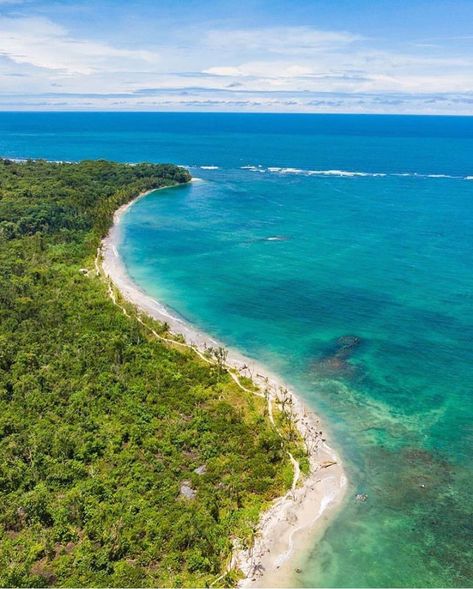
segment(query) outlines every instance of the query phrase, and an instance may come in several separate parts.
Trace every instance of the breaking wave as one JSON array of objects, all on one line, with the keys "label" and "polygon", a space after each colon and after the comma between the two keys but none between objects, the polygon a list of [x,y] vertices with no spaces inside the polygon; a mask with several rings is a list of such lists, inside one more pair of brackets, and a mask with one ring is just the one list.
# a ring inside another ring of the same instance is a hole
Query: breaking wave
[{"label": "breaking wave", "polygon": [[413,172],[394,173],[378,172],[351,171],[334,169],[324,170],[311,170],[289,167],[276,167],[272,166],[266,168],[260,165],[244,165],[240,169],[254,172],[287,175],[319,176],[324,177],[384,177],[388,176],[411,177],[441,179],[458,179],[473,180],[473,176],[464,176],[444,174],[425,174]]}]

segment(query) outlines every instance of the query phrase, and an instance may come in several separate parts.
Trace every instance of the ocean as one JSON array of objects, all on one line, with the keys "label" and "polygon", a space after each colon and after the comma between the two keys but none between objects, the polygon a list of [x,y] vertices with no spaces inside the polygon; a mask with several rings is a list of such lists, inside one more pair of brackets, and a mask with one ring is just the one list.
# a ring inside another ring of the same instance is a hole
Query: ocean
[{"label": "ocean", "polygon": [[133,280],[144,290],[211,335],[263,363],[284,378],[325,419],[331,443],[343,457],[350,483],[346,504],[304,562],[294,584],[304,587],[462,587],[473,586],[473,455],[473,117],[131,113],[0,113],[0,156],[74,161],[86,158],[108,158],[120,161],[172,162],[188,166],[198,181],[176,190],[156,192],[137,202],[123,217],[123,239],[119,251]]}]

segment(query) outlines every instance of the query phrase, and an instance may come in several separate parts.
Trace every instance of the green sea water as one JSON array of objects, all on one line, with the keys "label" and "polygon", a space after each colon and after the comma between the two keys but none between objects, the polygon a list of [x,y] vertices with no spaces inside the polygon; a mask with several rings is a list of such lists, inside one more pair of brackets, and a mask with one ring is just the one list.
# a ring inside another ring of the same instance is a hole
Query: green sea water
[{"label": "green sea water", "polygon": [[[473,585],[473,456],[473,119],[465,117],[323,117],[273,115],[72,115],[0,119],[0,152],[18,157],[41,156],[56,159],[108,157],[125,161],[173,161],[190,166],[192,174],[202,179],[176,190],[156,192],[137,202],[123,217],[120,251],[129,273],[141,288],[208,333],[254,357],[287,380],[325,419],[331,444],[342,454],[350,483],[346,503],[300,567],[293,583],[305,587],[464,587]],[[355,500],[359,492],[368,496],[365,502]]]},{"label": "green sea water", "polygon": [[[132,277],[151,294],[226,343],[236,346],[275,369],[323,413],[331,427],[333,439],[346,459],[351,487],[346,507],[311,554],[298,581],[304,586],[421,586],[468,585],[472,580],[468,552],[471,548],[471,375],[473,359],[471,312],[471,222],[445,201],[446,191],[454,190],[456,205],[471,211],[471,188],[465,180],[420,181],[412,178],[340,178],[328,180],[295,176],[271,178],[226,171],[210,179],[170,194],[158,193],[139,202],[125,218],[125,235],[121,250]],[[336,341],[342,336],[356,336],[360,341],[346,356]],[[368,494],[367,502],[355,500],[356,493]]]}]

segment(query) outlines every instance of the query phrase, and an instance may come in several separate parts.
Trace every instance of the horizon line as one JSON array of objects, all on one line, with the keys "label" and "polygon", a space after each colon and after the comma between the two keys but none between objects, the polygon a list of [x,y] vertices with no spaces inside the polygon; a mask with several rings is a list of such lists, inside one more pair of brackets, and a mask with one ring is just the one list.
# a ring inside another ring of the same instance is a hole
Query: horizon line
[{"label": "horizon line", "polygon": [[209,111],[203,110],[199,111],[189,110],[176,111],[166,110],[135,110],[131,109],[127,110],[103,109],[62,109],[58,110],[50,109],[29,109],[3,110],[0,106],[0,114],[75,114],[79,113],[96,114],[177,114],[182,115],[189,114],[220,115],[247,115],[251,116],[260,115],[314,116],[362,116],[385,117],[439,117],[448,118],[455,117],[460,118],[473,117],[473,113],[469,114],[459,113],[390,113],[368,112],[361,113],[355,112],[303,112],[271,111]]}]

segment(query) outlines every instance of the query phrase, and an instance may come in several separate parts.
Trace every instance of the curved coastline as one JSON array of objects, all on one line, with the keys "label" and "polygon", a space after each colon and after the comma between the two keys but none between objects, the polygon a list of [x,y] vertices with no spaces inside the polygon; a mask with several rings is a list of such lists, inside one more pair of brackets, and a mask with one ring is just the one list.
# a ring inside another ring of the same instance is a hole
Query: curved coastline
[{"label": "curved coastline", "polygon": [[[235,549],[230,566],[239,568],[245,576],[239,583],[239,587],[288,587],[297,584],[295,577],[297,567],[313,546],[314,541],[323,534],[331,518],[340,507],[346,494],[347,482],[342,463],[333,449],[326,443],[320,419],[293,391],[289,390],[293,405],[293,411],[297,426],[306,444],[310,468],[309,474],[283,496],[275,500],[261,516],[253,546],[248,549]],[[145,293],[132,281],[118,253],[117,247],[120,241],[120,221],[125,212],[140,199],[155,191],[155,189],[142,193],[115,212],[112,226],[100,246],[102,270],[120,292],[123,298],[154,319],[168,324],[172,333],[181,335],[202,352],[210,346],[214,347],[222,344],[170,311],[166,306]],[[271,397],[276,399],[278,392],[285,384],[280,377],[271,373],[265,366],[233,349],[228,349],[227,365],[250,377],[258,385],[271,388]]]}]

